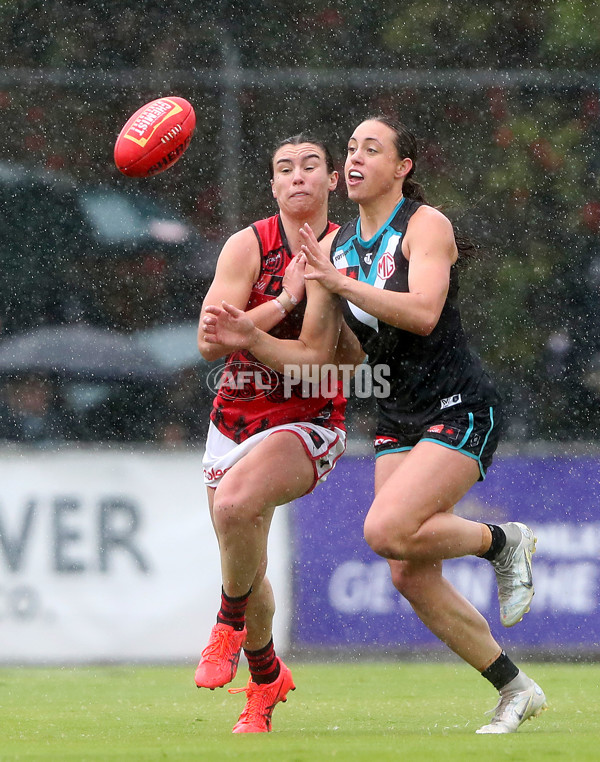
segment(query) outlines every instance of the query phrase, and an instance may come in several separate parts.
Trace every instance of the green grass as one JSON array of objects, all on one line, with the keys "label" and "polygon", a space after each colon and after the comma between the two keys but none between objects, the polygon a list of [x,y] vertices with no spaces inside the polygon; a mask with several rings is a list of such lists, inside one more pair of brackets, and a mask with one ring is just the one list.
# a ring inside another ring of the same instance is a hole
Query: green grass
[{"label": "green grass", "polygon": [[[230,730],[243,706],[245,694],[229,695],[226,690],[197,690],[193,683],[193,667],[108,666],[77,668],[0,668],[0,760],[77,760],[83,762],[113,760],[226,760],[298,762],[389,760],[463,762],[469,758],[486,761],[583,762],[600,758],[600,664],[529,664],[526,671],[537,679],[548,696],[550,707],[540,718],[524,724],[517,734],[506,736],[476,736],[473,731],[487,720],[484,711],[495,706],[495,691],[466,665],[452,663],[360,662],[312,664],[289,660],[298,689],[274,711],[274,731],[267,735],[233,735]],[[233,685],[242,686],[246,675],[240,674]]]}]

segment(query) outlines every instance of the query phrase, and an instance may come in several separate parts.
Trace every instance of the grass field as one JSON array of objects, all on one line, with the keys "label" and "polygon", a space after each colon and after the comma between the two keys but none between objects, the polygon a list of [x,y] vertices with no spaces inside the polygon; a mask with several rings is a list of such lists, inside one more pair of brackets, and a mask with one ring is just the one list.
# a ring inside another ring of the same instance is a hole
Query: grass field
[{"label": "grass field", "polygon": [[[495,705],[496,694],[488,683],[462,664],[393,662],[314,664],[289,659],[297,687],[286,704],[277,705],[272,734],[234,735],[230,731],[244,704],[245,694],[229,695],[226,690],[196,690],[193,681],[193,667],[108,666],[75,668],[0,668],[0,760],[79,760],[83,761],[126,760],[233,760],[295,762],[390,760],[462,762],[466,760],[535,762],[599,760],[600,756],[600,664],[529,664],[526,669],[544,688],[551,706],[540,718],[525,723],[517,734],[506,736],[476,736],[473,731],[488,719],[484,712]],[[233,685],[244,685],[246,665]]]}]

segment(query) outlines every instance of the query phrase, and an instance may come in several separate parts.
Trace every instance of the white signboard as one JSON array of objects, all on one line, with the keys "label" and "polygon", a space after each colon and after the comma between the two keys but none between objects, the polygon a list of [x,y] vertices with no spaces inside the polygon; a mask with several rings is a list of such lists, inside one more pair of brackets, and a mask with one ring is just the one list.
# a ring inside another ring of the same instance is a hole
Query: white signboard
[{"label": "white signboard", "polygon": [[[70,663],[111,660],[124,661],[197,660],[215,620],[220,601],[221,579],[217,544],[209,515],[201,466],[202,452],[131,452],[116,450],[0,451],[0,663]],[[278,509],[271,529],[269,551],[269,576],[275,589],[277,608],[274,634],[277,650],[283,653],[289,642],[290,598],[290,561],[286,507]]]}]

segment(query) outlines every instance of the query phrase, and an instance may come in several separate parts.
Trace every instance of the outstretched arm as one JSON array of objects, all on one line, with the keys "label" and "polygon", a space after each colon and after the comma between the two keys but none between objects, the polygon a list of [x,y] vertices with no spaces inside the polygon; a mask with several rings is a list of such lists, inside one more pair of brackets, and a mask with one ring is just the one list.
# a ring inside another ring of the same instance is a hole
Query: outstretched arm
[{"label": "outstretched arm", "polygon": [[[232,236],[225,244],[219,257],[214,279],[204,300],[200,318],[198,334],[198,347],[203,357],[208,360],[214,360],[227,354],[230,350],[228,346],[205,342],[203,337],[202,322],[208,305],[220,304],[224,300],[241,310],[247,307],[252,287],[260,275],[260,253],[257,239],[252,228],[245,228]],[[270,300],[250,309],[248,313],[255,325],[265,331],[269,331],[280,322],[294,307],[294,301],[299,302],[304,297],[305,287],[304,281],[305,261],[304,256],[300,255],[293,258],[284,275],[283,282],[285,292],[278,301]]]},{"label": "outstretched arm", "polygon": [[223,302],[219,305],[207,305],[200,326],[203,341],[208,344],[217,344],[232,349],[247,349],[261,362],[279,372],[284,372],[284,366],[294,365],[303,366],[319,366],[334,362],[342,321],[339,300],[316,282],[312,282],[307,285],[307,305],[300,335],[297,340],[288,340],[278,339],[257,327],[249,315],[227,302]]}]

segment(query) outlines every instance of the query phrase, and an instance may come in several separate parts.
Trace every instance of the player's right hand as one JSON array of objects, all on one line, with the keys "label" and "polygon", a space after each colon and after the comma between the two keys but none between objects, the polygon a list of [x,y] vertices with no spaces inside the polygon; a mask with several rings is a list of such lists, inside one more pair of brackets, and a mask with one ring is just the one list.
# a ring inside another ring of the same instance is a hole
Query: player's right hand
[{"label": "player's right hand", "polygon": [[305,292],[305,281],[304,277],[306,266],[306,258],[303,253],[299,253],[292,258],[285,271],[282,283],[283,288],[288,292],[288,294],[299,302],[304,298]]}]

